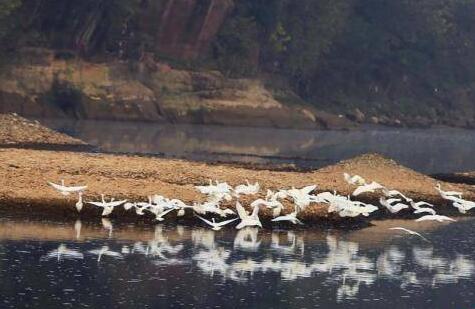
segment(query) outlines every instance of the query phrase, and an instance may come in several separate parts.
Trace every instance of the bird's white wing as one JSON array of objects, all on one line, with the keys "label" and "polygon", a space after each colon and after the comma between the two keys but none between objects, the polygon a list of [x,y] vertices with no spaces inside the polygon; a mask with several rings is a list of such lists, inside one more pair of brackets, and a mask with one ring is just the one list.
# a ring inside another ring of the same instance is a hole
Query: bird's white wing
[{"label": "bird's white wing", "polygon": [[394,227],[392,228],[388,228],[391,230],[401,230],[407,232],[411,234],[416,234],[418,233],[411,230],[401,227]]},{"label": "bird's white wing", "polygon": [[204,222],[211,226],[214,226],[214,223],[198,215],[195,215]]},{"label": "bird's white wing", "polygon": [[266,200],[260,199],[258,199],[256,200],[251,203],[251,207],[255,207],[261,205],[267,205],[268,202]]},{"label": "bird's white wing", "polygon": [[239,219],[240,218],[235,218],[233,219],[227,220],[217,223],[216,226],[223,226],[228,224],[234,221]]},{"label": "bird's white wing", "polygon": [[120,201],[115,201],[106,203],[106,206],[110,207],[114,207],[119,206],[127,202],[127,200],[122,200]]},{"label": "bird's white wing", "polygon": [[65,186],[64,189],[64,191],[71,192],[78,192],[83,191],[87,189],[87,186]]},{"label": "bird's white wing", "polygon": [[430,208],[418,208],[420,209],[416,209],[413,213],[415,214],[424,213],[428,213],[432,215],[436,215],[436,211],[434,209]]},{"label": "bird's white wing", "polygon": [[348,173],[344,172],[343,175],[344,179],[348,184],[352,184],[351,179],[351,177]]},{"label": "bird's white wing", "polygon": [[48,181],[47,183],[51,186],[57,190],[62,191],[64,191],[65,187],[66,186],[64,186],[50,182]]},{"label": "bird's white wing", "polygon": [[419,218],[414,221],[418,222],[431,220],[442,221],[450,221],[454,222],[457,221],[453,219],[446,216],[436,215],[426,215],[424,216]]},{"label": "bird's white wing", "polygon": [[103,252],[103,254],[109,256],[121,259],[123,258],[123,255],[122,254],[117,252],[111,251],[108,250],[108,251]]},{"label": "bird's white wing", "polygon": [[112,213],[112,212],[114,208],[112,207],[106,206],[108,207],[104,207],[103,209],[102,216],[106,216]]},{"label": "bird's white wing", "polygon": [[270,221],[276,222],[289,220],[289,218],[286,214],[285,216],[280,216],[273,219]]},{"label": "bird's white wing", "polygon": [[86,203],[99,207],[105,207],[106,205],[105,203],[101,202],[86,202]]},{"label": "bird's white wing", "polygon": [[353,196],[357,196],[365,192],[368,192],[372,190],[368,185],[362,185],[364,186],[360,186],[355,189],[352,194]]},{"label": "bird's white wing", "polygon": [[434,205],[424,201],[418,201],[420,202],[416,202],[415,205],[419,207],[420,206],[425,205],[430,207],[434,207]]},{"label": "bird's white wing", "polygon": [[301,192],[305,194],[309,194],[310,193],[314,190],[315,190],[317,186],[315,185],[309,185],[311,186],[307,186],[301,189]]},{"label": "bird's white wing", "polygon": [[253,209],[252,213],[252,217],[257,217],[259,212],[259,206],[255,206]]},{"label": "bird's white wing", "polygon": [[164,216],[175,209],[172,209],[174,208],[170,209],[164,211],[157,216],[162,217]]},{"label": "bird's white wing", "polygon": [[387,203],[391,204],[395,202],[399,202],[402,200],[398,198],[391,198],[386,200],[387,202]]},{"label": "bird's white wing", "polygon": [[408,233],[412,235],[415,235],[421,237],[423,239],[429,241],[426,238],[419,233],[406,228],[400,227],[395,227],[391,228],[388,229],[392,230],[400,230]]},{"label": "bird's white wing", "polygon": [[248,215],[247,211],[244,208],[239,202],[236,202],[236,209],[240,218],[242,219],[247,217]]}]

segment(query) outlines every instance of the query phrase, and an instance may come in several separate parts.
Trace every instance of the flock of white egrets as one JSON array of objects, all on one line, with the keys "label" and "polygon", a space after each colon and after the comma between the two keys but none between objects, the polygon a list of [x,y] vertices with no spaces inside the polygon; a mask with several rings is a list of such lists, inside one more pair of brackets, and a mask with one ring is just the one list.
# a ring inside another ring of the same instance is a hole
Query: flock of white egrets
[{"label": "flock of white egrets", "polygon": [[[257,182],[253,184],[247,182],[233,188],[225,182],[211,181],[206,185],[194,187],[201,193],[207,196],[206,202],[189,205],[178,199],[170,199],[160,195],[149,196],[147,202],[129,202],[125,200],[115,201],[113,198],[107,202],[103,194],[101,201],[89,201],[85,203],[104,209],[101,216],[109,216],[117,206],[123,206],[126,211],[135,210],[137,215],[143,215],[147,212],[155,216],[157,221],[163,221],[165,216],[172,211],[177,211],[177,216],[184,216],[187,210],[191,211],[214,230],[220,230],[223,226],[240,219],[240,223],[235,228],[240,229],[247,226],[262,226],[259,216],[261,206],[271,210],[273,217],[272,222],[282,222],[286,221],[295,224],[303,224],[297,216],[312,203],[319,203],[328,204],[328,213],[335,213],[341,217],[349,217],[368,216],[372,213],[383,208],[393,214],[405,209],[423,215],[415,221],[456,221],[451,218],[437,214],[432,204],[422,201],[417,202],[396,190],[391,190],[376,182],[367,183],[361,176],[344,173],[344,178],[347,183],[357,187],[350,196],[339,195],[335,192],[324,192],[313,194],[317,185],[312,185],[301,188],[282,189],[275,192],[268,189],[264,199],[258,199],[249,204],[253,212],[246,211],[239,201],[239,197],[243,195],[257,195],[260,191],[260,186]],[[443,191],[439,183],[435,188],[443,198],[450,201],[462,214],[475,207],[475,202],[464,200],[461,192]],[[63,179],[60,184],[49,182],[47,183],[63,195],[78,194],[77,210],[81,211],[84,205],[83,194],[88,186],[66,186]],[[355,197],[364,193],[381,193],[380,201],[380,207],[359,201],[351,200],[351,196]],[[224,218],[236,215],[235,211],[221,206],[222,201],[230,202],[236,198],[236,210],[238,216],[232,219],[216,222],[214,217],[209,220],[202,216],[210,214]],[[284,215],[284,200],[293,202],[292,212]]]}]

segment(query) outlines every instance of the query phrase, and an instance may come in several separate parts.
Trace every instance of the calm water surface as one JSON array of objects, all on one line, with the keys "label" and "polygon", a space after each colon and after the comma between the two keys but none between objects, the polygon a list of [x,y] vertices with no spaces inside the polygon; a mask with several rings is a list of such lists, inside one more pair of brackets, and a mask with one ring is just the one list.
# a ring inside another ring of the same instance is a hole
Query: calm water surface
[{"label": "calm water surface", "polygon": [[[232,228],[216,232],[200,226],[168,225],[144,226],[118,224],[107,219],[95,221],[60,222],[13,218],[2,215],[0,221],[0,308],[34,307],[39,308],[89,308],[93,307],[130,308],[201,307],[206,308],[241,307],[246,308],[349,308],[470,308],[475,306],[475,238],[466,236],[475,234],[475,220],[462,219],[452,224],[417,224],[413,221],[395,220],[378,222],[373,226],[350,231],[334,229],[309,229],[293,231],[248,229],[237,231]],[[420,231],[430,241],[388,230],[392,226],[403,226]]]},{"label": "calm water surface", "polygon": [[263,164],[294,164],[300,167],[317,168],[365,153],[372,152],[380,153],[394,159],[407,166],[425,173],[447,173],[460,171],[475,170],[475,131],[454,129],[397,129],[377,128],[352,131],[331,131],[287,130],[267,128],[228,127],[214,126],[157,124],[89,121],[69,122],[50,120],[42,120],[46,125],[80,138],[91,144],[98,146],[104,151],[134,153],[155,154],[207,161],[244,162]]}]

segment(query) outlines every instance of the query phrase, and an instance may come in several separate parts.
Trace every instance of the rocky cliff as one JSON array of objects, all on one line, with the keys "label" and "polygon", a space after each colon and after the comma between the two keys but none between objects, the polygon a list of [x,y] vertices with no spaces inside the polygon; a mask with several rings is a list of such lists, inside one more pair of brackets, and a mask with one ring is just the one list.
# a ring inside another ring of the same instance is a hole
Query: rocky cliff
[{"label": "rocky cliff", "polygon": [[211,41],[219,30],[222,23],[233,6],[233,0],[168,0],[158,7],[153,7],[149,12],[149,19],[156,19],[159,15],[159,22],[156,29],[149,27],[145,27],[149,32],[151,31],[156,38],[156,46],[159,51],[173,57],[186,59],[195,58],[205,53]]},{"label": "rocky cliff", "polygon": [[152,62],[140,63],[105,62],[95,63],[77,59],[67,60],[55,58],[55,53],[49,50],[27,49],[22,51],[20,61],[3,69],[0,75],[0,112],[16,112],[25,116],[44,117],[71,117],[79,119],[121,120],[144,121],[165,121],[181,123],[213,124],[247,126],[269,126],[283,128],[341,128],[350,125],[345,119],[326,113],[318,111],[305,104],[286,104],[278,100],[259,80],[249,79],[227,79],[217,71],[200,72],[176,70],[165,64]]}]

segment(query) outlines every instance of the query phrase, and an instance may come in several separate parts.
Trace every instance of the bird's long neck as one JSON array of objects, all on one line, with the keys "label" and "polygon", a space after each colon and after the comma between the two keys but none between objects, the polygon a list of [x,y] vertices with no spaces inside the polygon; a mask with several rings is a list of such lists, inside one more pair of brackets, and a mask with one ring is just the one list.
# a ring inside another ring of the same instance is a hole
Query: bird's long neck
[{"label": "bird's long neck", "polygon": [[61,181],[61,185],[64,186],[65,186],[65,182],[63,178]]},{"label": "bird's long neck", "polygon": [[101,194],[101,198],[103,203],[105,203],[105,195],[103,194]]}]

